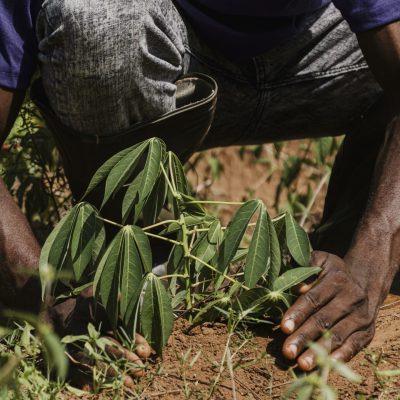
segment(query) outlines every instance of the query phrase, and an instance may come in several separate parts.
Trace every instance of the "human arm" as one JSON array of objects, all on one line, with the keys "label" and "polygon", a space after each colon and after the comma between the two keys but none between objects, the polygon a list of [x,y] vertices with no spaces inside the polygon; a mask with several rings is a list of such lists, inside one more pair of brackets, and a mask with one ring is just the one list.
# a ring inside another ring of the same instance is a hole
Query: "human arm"
[{"label": "human arm", "polygon": [[[315,253],[313,263],[322,267],[323,271],[316,284],[303,295],[285,315],[282,322],[282,328],[285,333],[290,334],[284,345],[284,354],[289,358],[297,358],[310,340],[316,340],[330,351],[336,358],[347,361],[372,340],[377,312],[387,294],[400,261],[396,252],[400,239],[399,233],[400,221],[397,216],[400,205],[400,162],[398,156],[400,152],[400,123],[397,119],[387,130],[387,137],[378,157],[370,192],[370,199],[350,248],[343,260],[338,257],[324,253]],[[393,116],[400,111],[400,32],[399,21],[386,26],[358,34],[360,45],[373,72],[384,89],[385,97],[385,105],[381,108],[380,121],[373,121],[382,129]],[[313,352],[308,350],[298,358],[298,363],[303,369],[308,370],[314,367],[315,361]],[[321,338],[322,333],[329,329],[331,333],[331,339]]]}]

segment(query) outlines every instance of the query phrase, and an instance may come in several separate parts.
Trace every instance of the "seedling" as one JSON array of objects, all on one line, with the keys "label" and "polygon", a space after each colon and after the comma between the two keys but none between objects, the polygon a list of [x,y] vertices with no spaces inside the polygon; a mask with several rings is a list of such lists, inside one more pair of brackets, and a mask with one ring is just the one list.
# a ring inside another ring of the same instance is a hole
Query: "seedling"
[{"label": "seedling", "polygon": [[[194,324],[220,319],[228,321],[228,326],[235,326],[239,323],[260,323],[280,315],[285,308],[289,307],[294,298],[291,288],[321,271],[310,265],[311,248],[307,234],[288,212],[272,220],[262,200],[252,200],[242,203],[228,203],[239,207],[227,227],[221,225],[221,221],[206,210],[206,204],[227,204],[227,202],[199,201],[193,197],[181,163],[175,154],[166,150],[166,146],[160,139],[152,138],[122,151],[104,163],[92,178],[84,198],[67,213],[48,238],[43,248],[40,261],[40,270],[43,280],[49,264],[60,273],[72,273],[73,279],[63,281],[70,291],[93,282],[96,298],[105,309],[116,334],[119,335],[121,326],[132,339],[135,331],[140,331],[157,352],[161,353],[173,329],[174,314],[183,314]],[[160,277],[153,272],[153,252],[157,251],[157,246],[150,247],[149,238],[168,242],[172,248],[166,258],[166,274]],[[102,216],[102,207],[121,192],[123,196],[120,221],[109,221]],[[104,194],[100,210],[85,201],[86,194],[102,188]],[[110,243],[106,243],[105,230],[106,223],[118,227],[119,231]],[[164,206],[172,213],[169,220],[159,220],[159,214]],[[243,246],[245,233],[251,233],[249,246]],[[43,283],[43,296],[47,287]]]}]

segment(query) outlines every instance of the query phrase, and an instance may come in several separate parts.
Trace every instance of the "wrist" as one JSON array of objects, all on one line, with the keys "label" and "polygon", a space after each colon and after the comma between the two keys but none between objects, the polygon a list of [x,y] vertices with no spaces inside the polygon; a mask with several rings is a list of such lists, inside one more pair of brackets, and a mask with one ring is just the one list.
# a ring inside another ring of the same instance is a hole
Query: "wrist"
[{"label": "wrist", "polygon": [[368,295],[371,305],[380,305],[388,294],[399,265],[399,255],[400,236],[397,232],[393,234],[381,228],[367,229],[359,229],[360,234],[357,234],[351,247],[344,258],[345,263],[348,267],[350,273],[356,282],[364,289],[368,291]]}]

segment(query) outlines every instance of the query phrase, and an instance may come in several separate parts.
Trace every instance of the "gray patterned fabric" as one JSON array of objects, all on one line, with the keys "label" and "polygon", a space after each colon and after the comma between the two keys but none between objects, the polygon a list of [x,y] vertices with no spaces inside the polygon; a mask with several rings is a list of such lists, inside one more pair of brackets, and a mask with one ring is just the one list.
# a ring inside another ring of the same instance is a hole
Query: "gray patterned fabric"
[{"label": "gray patterned fabric", "polygon": [[[38,18],[37,31],[39,41],[41,72],[46,91],[53,108],[64,124],[81,132],[99,135],[116,133],[138,122],[151,120],[174,109],[176,87],[174,83],[183,73],[200,72],[213,76],[219,86],[219,97],[215,120],[203,148],[235,144],[260,143],[299,137],[322,136],[346,133],[357,118],[377,99],[381,92],[368,69],[354,35],[337,10],[331,5],[311,15],[302,28],[303,34],[286,44],[276,48],[264,55],[239,63],[228,60],[203,41],[190,26],[174,5],[172,0],[46,0]],[[183,135],[182,140],[191,140]]]}]

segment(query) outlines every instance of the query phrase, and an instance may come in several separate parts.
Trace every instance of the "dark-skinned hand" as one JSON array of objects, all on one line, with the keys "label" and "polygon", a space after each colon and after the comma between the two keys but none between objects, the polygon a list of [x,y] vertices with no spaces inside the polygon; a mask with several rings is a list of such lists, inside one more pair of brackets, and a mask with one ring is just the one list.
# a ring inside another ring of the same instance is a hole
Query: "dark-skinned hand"
[{"label": "dark-skinned hand", "polygon": [[[286,358],[297,361],[300,368],[305,371],[309,371],[316,367],[316,356],[312,350],[307,348],[307,343],[313,341],[325,348],[335,360],[348,361],[353,357],[363,348],[370,343],[374,335],[376,318],[380,303],[385,294],[381,293],[377,296],[373,296],[370,291],[369,282],[360,283],[348,262],[332,254],[315,251],[312,256],[312,265],[321,267],[322,271],[316,281],[310,285],[304,285],[300,290],[301,295],[295,303],[283,316],[281,327],[282,331],[289,336],[284,343],[283,353]],[[330,335],[323,335],[329,330]]]},{"label": "dark-skinned hand", "polygon": [[[134,388],[134,382],[132,378],[138,378],[144,376],[144,365],[142,360],[149,358],[152,353],[152,349],[144,338],[140,334],[135,333],[135,351],[124,348],[113,336],[107,321],[107,317],[105,311],[100,307],[95,307],[95,302],[92,288],[88,288],[77,297],[68,299],[60,303],[53,306],[50,311],[50,317],[56,330],[61,336],[87,334],[87,323],[91,323],[97,328],[101,326],[101,333],[111,342],[106,347],[106,351],[109,356],[115,359],[124,359],[136,366],[128,371],[129,375],[124,378],[124,385],[129,388]],[[74,364],[83,369],[89,369],[94,362],[81,352],[72,350],[71,355]],[[108,368],[107,373],[108,377],[113,377],[116,373],[112,368]]]}]

